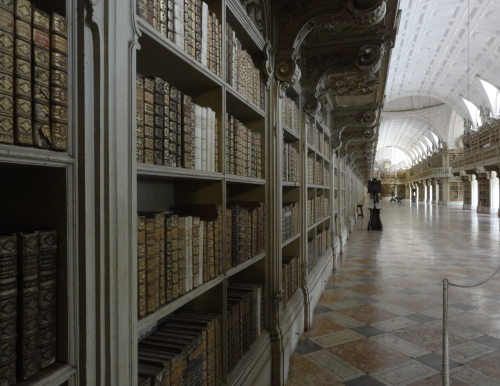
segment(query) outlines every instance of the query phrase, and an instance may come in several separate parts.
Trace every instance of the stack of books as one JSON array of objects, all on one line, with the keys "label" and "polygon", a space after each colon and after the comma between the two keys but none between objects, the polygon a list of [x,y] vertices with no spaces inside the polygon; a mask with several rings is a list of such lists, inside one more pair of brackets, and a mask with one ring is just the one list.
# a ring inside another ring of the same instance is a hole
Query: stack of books
[{"label": "stack of books", "polygon": [[328,187],[331,187],[331,173],[329,168],[329,164],[325,164],[324,167],[324,185]]},{"label": "stack of books", "polygon": [[316,239],[312,237],[308,239],[307,245],[308,247],[308,257],[307,268],[309,274],[313,270],[317,263],[318,258],[317,257],[316,251],[315,244]]},{"label": "stack of books", "polygon": [[255,178],[262,178],[262,146],[260,133],[249,129],[232,116],[226,114],[226,173],[236,175]]},{"label": "stack of books", "polygon": [[324,195],[319,195],[321,196],[316,196],[314,199],[315,217],[315,221],[319,221],[323,219],[329,215],[330,208],[329,199],[329,198]]},{"label": "stack of books", "polygon": [[322,137],[322,133],[314,124],[307,122],[306,127],[307,125],[308,144],[314,148],[317,151],[323,155],[325,144]]},{"label": "stack of books", "polygon": [[282,177],[283,181],[295,182],[299,182],[299,153],[297,149],[290,143],[283,141],[283,156],[282,173]]},{"label": "stack of books", "polygon": [[284,305],[286,305],[295,292],[299,287],[299,260],[297,257],[289,256],[283,256],[282,261],[283,261],[282,268],[282,286],[284,293]]},{"label": "stack of books", "polygon": [[264,328],[264,312],[265,308],[264,299],[264,289],[260,284],[230,283],[227,290],[227,303],[228,359],[228,371],[232,371],[245,354],[249,351],[252,345],[261,334]]},{"label": "stack of books", "polygon": [[282,243],[289,239],[293,237],[299,233],[299,203],[283,203],[282,208]]},{"label": "stack of books", "polygon": [[308,198],[307,201],[307,225],[308,227],[312,225],[314,222],[314,207],[315,209],[314,202],[314,198]]},{"label": "stack of books", "polygon": [[161,306],[172,301],[218,276],[222,273],[222,206],[208,205],[192,205],[176,209],[177,214],[154,213],[144,212],[138,214],[138,306],[139,318],[154,312]]},{"label": "stack of books", "polygon": [[165,385],[210,385],[217,386],[221,384],[223,371],[222,366],[222,316],[218,314],[193,311],[179,311],[169,317],[158,327],[157,331],[140,342],[138,346],[138,385],[142,386]]},{"label": "stack of books", "polygon": [[180,49],[204,65],[208,67],[210,71],[220,77],[222,76],[222,26],[215,13],[209,11],[207,3],[197,0],[137,0],[137,14],[163,35],[173,42]]},{"label": "stack of books", "polygon": [[27,0],[5,1],[0,5],[1,54],[0,67],[0,143],[13,144],[67,152],[68,138],[68,63],[67,22],[64,17],[56,13],[50,14],[36,8]]},{"label": "stack of books", "polygon": [[57,283],[58,279],[57,236],[57,231],[53,230],[25,230],[2,231],[0,235],[0,258],[3,263],[0,284],[0,309],[1,333],[0,342],[3,348],[0,370],[2,384],[12,385],[32,377],[40,370],[55,362],[56,356],[57,321]]},{"label": "stack of books", "polygon": [[235,32],[228,23],[226,26],[226,48],[227,52],[226,73],[227,82],[255,105],[265,111],[265,87],[260,75],[260,70],[256,68],[250,55],[242,48],[242,44],[237,38]]},{"label": "stack of books", "polygon": [[136,85],[137,89],[136,97],[137,103],[136,111],[137,117],[137,162],[142,163],[215,172],[219,170],[218,161],[218,121],[215,113],[212,109],[199,106],[193,103],[191,97],[183,93],[160,78],[147,78],[137,77]]},{"label": "stack of books", "polygon": [[300,136],[300,112],[298,107],[292,99],[285,97],[283,104],[283,124],[289,129]]},{"label": "stack of books", "polygon": [[228,233],[226,239],[228,245],[227,250],[227,269],[235,267],[265,251],[266,217],[266,206],[262,203],[244,202],[230,203],[226,213]]}]

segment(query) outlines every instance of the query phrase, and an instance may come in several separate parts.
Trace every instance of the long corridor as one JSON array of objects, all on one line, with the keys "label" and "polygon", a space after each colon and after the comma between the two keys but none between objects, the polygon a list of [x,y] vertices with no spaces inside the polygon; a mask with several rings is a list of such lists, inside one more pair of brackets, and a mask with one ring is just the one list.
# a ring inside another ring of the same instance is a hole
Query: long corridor
[{"label": "long corridor", "polygon": [[[412,204],[406,200],[396,206],[385,199],[382,203],[383,232],[366,232],[367,216],[356,224],[356,229],[350,236],[345,253],[340,256],[337,271],[333,273],[316,309],[312,328],[304,334],[291,361],[288,386],[316,385],[375,386],[379,385],[402,386],[410,385],[421,386],[441,385],[442,349],[442,279],[447,278],[460,283],[477,283],[493,272],[500,263],[500,219],[495,215],[486,215],[464,210],[459,207],[424,204]],[[500,274],[482,286],[469,289],[450,287],[449,296],[451,384],[455,386],[469,385],[480,386],[500,385]]]}]

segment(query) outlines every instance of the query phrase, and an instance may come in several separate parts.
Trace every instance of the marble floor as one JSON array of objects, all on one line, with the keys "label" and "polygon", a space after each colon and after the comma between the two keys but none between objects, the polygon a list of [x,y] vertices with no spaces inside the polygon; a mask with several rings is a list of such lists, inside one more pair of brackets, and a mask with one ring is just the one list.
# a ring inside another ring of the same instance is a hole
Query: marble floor
[{"label": "marble floor", "polygon": [[[374,386],[380,385],[401,386],[441,386],[442,350],[442,279],[446,278],[459,283],[474,283],[480,281],[494,271],[500,263],[500,219],[495,215],[478,214],[455,207],[446,207],[422,203],[412,204],[408,201],[396,206],[384,200],[382,204],[383,232],[366,232],[367,218],[358,222],[348,241],[345,253],[339,257],[338,269],[332,275],[324,293],[315,309],[312,329],[304,334],[291,360],[288,386],[317,385]],[[469,289],[450,287],[449,296],[451,385],[500,386],[500,274],[482,286]]]}]

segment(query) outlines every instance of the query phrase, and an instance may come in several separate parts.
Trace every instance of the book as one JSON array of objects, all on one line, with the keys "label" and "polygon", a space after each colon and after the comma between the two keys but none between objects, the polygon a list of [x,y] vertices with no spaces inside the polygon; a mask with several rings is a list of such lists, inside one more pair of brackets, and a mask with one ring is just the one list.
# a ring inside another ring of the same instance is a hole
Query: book
[{"label": "book", "polygon": [[[67,84],[68,75],[67,62],[68,49],[67,34],[67,22],[66,18],[54,12],[51,14],[50,27],[50,65],[51,87],[50,96],[51,100],[50,107],[50,131],[52,138],[52,149],[58,151],[67,151],[68,145],[68,117]],[[37,53],[43,53],[43,49]],[[33,121],[38,121],[38,117]],[[36,112],[36,103],[35,105],[35,114]],[[35,53],[37,48],[35,47]]]},{"label": "book", "polygon": [[[56,230],[39,230],[39,237],[39,309],[40,315],[57,315],[57,270],[58,266],[57,261],[57,245],[58,235]],[[38,346],[39,354],[39,365],[41,369],[46,367],[55,362],[56,358],[56,338],[57,334],[56,325],[56,318],[40,319]]]},{"label": "book", "polygon": [[17,302],[18,288],[17,284],[18,270],[17,264],[18,246],[18,236],[14,233],[0,232],[0,328],[1,332],[0,339],[0,344],[3,349],[0,358],[0,373],[2,381],[5,385],[14,385],[16,382],[16,354],[17,322]]},{"label": "book", "polygon": [[144,79],[138,76],[136,78],[136,142],[137,154],[136,161],[139,163],[144,163],[144,153],[145,149],[144,144],[145,139],[144,136],[144,114],[145,110],[144,105]]},{"label": "book", "polygon": [[138,244],[137,249],[138,260],[137,264],[138,270],[138,313],[139,317],[144,316],[147,312],[147,305],[146,294],[147,290],[146,283],[146,223],[145,216],[139,216],[138,214],[137,219],[137,240]]},{"label": "book", "polygon": [[155,218],[149,214],[145,214],[145,243],[146,253],[145,257],[146,265],[146,297],[147,313],[152,313],[157,309],[159,301],[159,282],[158,278],[159,274],[159,268],[157,263],[156,254],[155,231]]},{"label": "book", "polygon": [[18,380],[25,380],[37,373],[40,367],[38,343],[40,328],[40,324],[47,319],[43,316],[54,312],[54,310],[39,310],[39,275],[40,271],[39,266],[39,233],[35,231],[33,232],[18,232],[18,248],[19,252],[18,259],[19,285],[18,318],[17,366]]}]

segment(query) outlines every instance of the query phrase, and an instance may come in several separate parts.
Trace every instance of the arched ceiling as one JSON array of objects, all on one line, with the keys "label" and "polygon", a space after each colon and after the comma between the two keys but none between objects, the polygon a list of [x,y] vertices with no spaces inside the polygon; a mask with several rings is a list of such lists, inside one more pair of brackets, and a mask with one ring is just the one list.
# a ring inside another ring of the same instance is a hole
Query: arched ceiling
[{"label": "arched ceiling", "polygon": [[[386,147],[395,143],[402,146],[409,146],[416,132],[428,131],[429,119],[424,123],[428,111],[429,79],[431,100],[431,128],[450,148],[454,148],[463,130],[461,118],[468,117],[468,112],[460,96],[470,99],[476,105],[488,105],[487,97],[476,74],[496,85],[500,86],[500,4],[499,0],[469,0],[469,7],[467,0],[401,0],[400,5],[402,12],[396,43],[392,55],[386,91],[386,100],[377,151],[377,160]],[[409,110],[408,103],[411,99],[414,104],[414,116],[419,116],[414,125],[409,122],[407,111],[400,117],[393,111]],[[429,53],[431,69],[429,73]],[[470,26],[467,25],[470,14]]]}]

